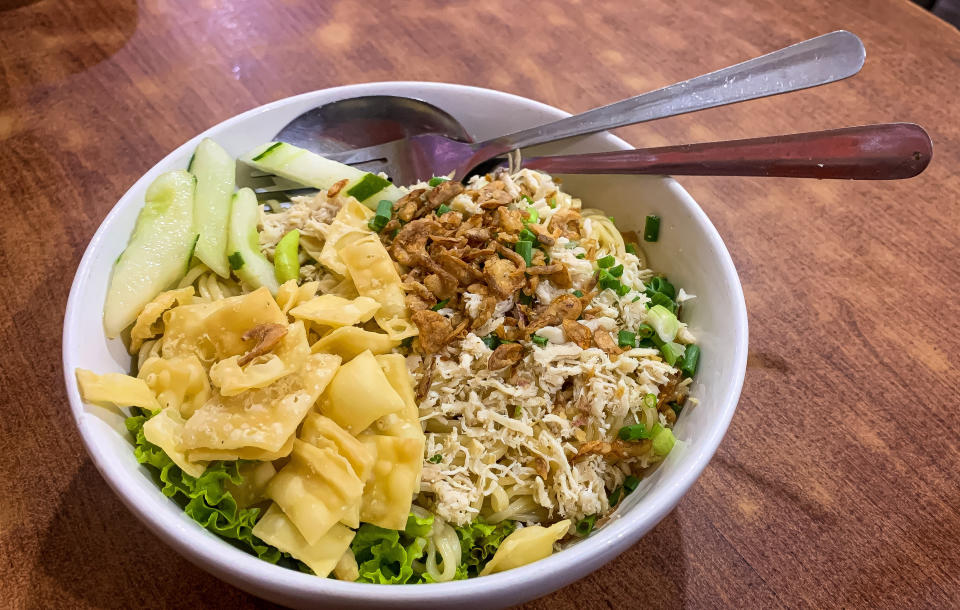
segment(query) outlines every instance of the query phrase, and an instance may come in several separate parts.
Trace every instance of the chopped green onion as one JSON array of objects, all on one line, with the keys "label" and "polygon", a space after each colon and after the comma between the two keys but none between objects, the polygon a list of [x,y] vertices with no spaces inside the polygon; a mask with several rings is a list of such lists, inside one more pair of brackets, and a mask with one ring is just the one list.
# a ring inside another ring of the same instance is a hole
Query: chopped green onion
[{"label": "chopped green onion", "polygon": [[605,270],[601,270],[597,284],[601,290],[608,289],[615,291],[619,290],[621,284],[619,280],[609,275]]},{"label": "chopped green onion", "polygon": [[672,299],[676,297],[676,291],[674,286],[665,278],[657,276],[652,278],[649,283],[650,287],[653,291],[662,293],[664,294]]},{"label": "chopped green onion", "polygon": [[429,187],[436,187],[445,182],[450,180],[446,177],[437,176],[433,176],[428,182]]},{"label": "chopped green onion", "polygon": [[449,299],[444,299],[436,304],[432,307],[431,308],[432,311],[438,311],[446,307],[449,302]]},{"label": "chopped green onion", "polygon": [[533,244],[532,241],[526,240],[520,240],[515,245],[515,250],[524,260],[527,266],[531,265]]},{"label": "chopped green onion", "polygon": [[586,254],[584,253],[580,253],[575,255],[575,258],[580,259],[584,259],[586,258]]},{"label": "chopped green onion", "polygon": [[608,273],[614,277],[620,278],[624,272],[624,268],[622,264],[613,267],[608,269]]},{"label": "chopped green onion", "polygon": [[567,249],[571,249],[575,248],[579,246],[579,242],[570,240],[572,241],[565,242],[564,247]]},{"label": "chopped green onion", "polygon": [[436,213],[437,216],[442,216],[447,213],[451,211],[451,209],[448,205],[444,204],[442,204],[437,208]]},{"label": "chopped green onion", "polygon": [[649,409],[656,408],[657,404],[657,396],[651,393],[647,393],[642,399],[643,407]]},{"label": "chopped green onion", "polygon": [[435,454],[435,455],[428,459],[427,461],[431,463],[436,464],[440,463],[442,460],[442,455],[440,454]]},{"label": "chopped green onion", "polygon": [[615,220],[614,216],[608,216],[609,221],[615,225]]},{"label": "chopped green onion", "polygon": [[679,322],[675,314],[663,306],[658,304],[651,307],[647,313],[647,323],[654,329],[661,340],[665,342],[673,341],[679,330]]},{"label": "chopped green onion", "polygon": [[683,363],[680,370],[687,376],[692,377],[695,375],[698,365],[700,350],[699,346],[692,344],[686,347],[684,354]]},{"label": "chopped green onion", "polygon": [[653,438],[652,445],[654,453],[661,456],[665,456],[671,451],[675,444],[676,439],[672,431],[668,428],[661,428]]},{"label": "chopped green onion", "polygon": [[549,338],[534,334],[531,337],[532,342],[540,347],[544,347],[548,343],[548,339]]},{"label": "chopped green onion", "polygon": [[501,342],[498,336],[494,333],[489,333],[491,334],[485,336],[481,339],[486,346],[490,349],[493,350],[500,345]]},{"label": "chopped green onion", "polygon": [[392,215],[392,211],[393,203],[388,200],[380,200],[377,205],[377,208],[375,214],[378,216],[386,217],[388,220]]},{"label": "chopped green onion", "polygon": [[644,236],[644,240],[648,242],[655,242],[658,240],[660,224],[660,217],[655,215],[647,215],[645,221]]},{"label": "chopped green onion", "polygon": [[640,423],[621,427],[618,432],[618,436],[621,440],[628,441],[642,440],[650,437],[650,434],[643,423]]},{"label": "chopped green onion", "polygon": [[613,266],[616,261],[614,255],[608,255],[597,260],[596,262],[599,268],[605,269]]},{"label": "chopped green onion", "polygon": [[632,475],[628,475],[625,479],[623,483],[623,487],[628,495],[636,490],[641,480]]},{"label": "chopped green onion", "polygon": [[673,410],[676,415],[679,416],[683,408],[683,406],[678,403],[674,402],[673,403],[669,403],[669,407]]},{"label": "chopped green onion", "polygon": [[517,405],[514,407],[513,416],[515,418],[520,418],[523,412],[523,409],[521,405]]},{"label": "chopped green onion", "polygon": [[659,305],[667,309],[672,313],[676,313],[676,303],[665,294],[658,292],[652,292],[648,290],[647,293],[650,299],[650,303],[649,306]]},{"label": "chopped green onion", "polygon": [[650,338],[646,338],[639,340],[637,346],[641,348],[652,348],[656,347],[655,342]]},{"label": "chopped green onion", "polygon": [[573,295],[579,298],[582,298],[584,294],[581,290],[577,289],[572,292]]},{"label": "chopped green onion", "polygon": [[237,251],[232,254],[228,256],[228,260],[231,270],[237,270],[244,266],[244,262],[243,257],[239,251]]},{"label": "chopped green onion", "polygon": [[279,284],[283,284],[290,280],[298,280],[300,271],[299,252],[299,230],[293,229],[283,236],[277,244],[275,249],[274,260],[275,275]]},{"label": "chopped green onion", "polygon": [[636,334],[632,332],[624,330],[620,330],[618,334],[618,345],[621,347],[627,347],[634,348],[636,341]]},{"label": "chopped green onion", "polygon": [[522,195],[521,198],[522,199],[527,202],[527,203],[532,205],[534,203],[532,199],[528,196],[526,195]]},{"label": "chopped green onion", "polygon": [[579,537],[587,537],[593,529],[597,518],[596,514],[585,517],[576,524],[576,532]]},{"label": "chopped green onion", "polygon": [[539,220],[539,216],[538,212],[535,207],[531,206],[527,209],[528,214],[528,218],[523,222],[536,224]]},{"label": "chopped green onion", "polygon": [[556,208],[557,205],[555,197],[550,197],[548,200],[548,204],[551,209]]},{"label": "chopped green onion", "polygon": [[610,507],[616,506],[619,502],[623,493],[623,489],[620,485],[608,494],[608,503]]},{"label": "chopped green onion", "polygon": [[630,287],[626,285],[622,284],[621,285],[617,287],[616,292],[620,297],[624,296],[630,291]]},{"label": "chopped green onion", "polygon": [[635,256],[638,256],[638,251],[636,247],[633,243],[626,243],[625,248],[626,252]]},{"label": "chopped green onion", "polygon": [[672,342],[665,342],[660,348],[661,353],[665,361],[672,366],[678,362],[676,361],[684,356],[684,346],[680,344],[670,341]]},{"label": "chopped green onion", "polygon": [[528,229],[524,227],[521,231],[518,236],[518,240],[523,241],[529,241],[532,243],[537,243],[538,239],[537,235]]},{"label": "chopped green onion", "polygon": [[640,300],[642,298],[638,295],[634,297],[631,302],[634,303]]},{"label": "chopped green onion", "polygon": [[637,335],[644,339],[652,336],[655,331],[649,324],[643,323],[638,326],[637,331]]},{"label": "chopped green onion", "polygon": [[381,200],[378,204],[375,215],[368,222],[368,227],[375,232],[381,232],[383,229],[392,217],[392,203],[388,200]]},{"label": "chopped green onion", "polygon": [[347,190],[346,195],[354,197],[361,202],[371,197],[392,184],[389,181],[375,174],[370,173],[366,173],[357,183]]}]

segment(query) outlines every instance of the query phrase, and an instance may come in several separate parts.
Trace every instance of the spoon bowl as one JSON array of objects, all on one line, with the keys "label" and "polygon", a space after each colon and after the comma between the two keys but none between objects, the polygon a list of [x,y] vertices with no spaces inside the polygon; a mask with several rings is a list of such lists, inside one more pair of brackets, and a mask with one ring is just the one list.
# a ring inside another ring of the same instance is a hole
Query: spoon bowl
[{"label": "spoon bowl", "polygon": [[422,134],[436,134],[461,143],[472,143],[472,138],[458,121],[443,109],[418,99],[386,95],[374,95],[335,101],[307,111],[286,124],[277,134],[275,139],[321,154],[331,154],[374,145]]}]

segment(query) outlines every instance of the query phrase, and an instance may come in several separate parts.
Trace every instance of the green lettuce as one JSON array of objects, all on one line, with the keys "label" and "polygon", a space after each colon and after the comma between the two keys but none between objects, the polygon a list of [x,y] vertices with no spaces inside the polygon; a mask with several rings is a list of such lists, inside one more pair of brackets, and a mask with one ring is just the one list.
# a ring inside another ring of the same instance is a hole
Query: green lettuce
[{"label": "green lettuce", "polygon": [[427,539],[433,525],[433,515],[422,519],[411,513],[408,518],[406,528],[402,531],[385,529],[368,523],[361,524],[351,544],[359,569],[358,582],[386,584],[414,584],[429,582],[429,577],[423,570],[422,565],[413,563],[420,561],[426,553]]},{"label": "green lettuce", "polygon": [[[427,554],[427,539],[432,528],[433,516],[422,518],[410,513],[404,531],[389,530],[369,524],[362,524],[351,544],[359,569],[358,582],[385,584],[415,584],[435,582],[422,566]],[[502,542],[517,527],[514,521],[506,521],[496,524],[488,524],[479,518],[468,525],[455,528],[461,544],[461,561],[457,568],[454,581],[477,576],[494,555]]]},{"label": "green lettuce", "polygon": [[260,508],[241,508],[225,486],[228,481],[239,486],[244,479],[238,472],[239,461],[215,461],[210,463],[204,473],[198,479],[185,473],[165,454],[162,449],[146,440],[142,426],[153,414],[147,413],[127,418],[125,424],[135,440],[134,454],[137,460],[151,468],[163,493],[177,502],[187,515],[207,529],[242,549],[268,562],[302,570],[310,570],[304,565],[253,535],[252,530],[259,516]]},{"label": "green lettuce", "polygon": [[503,540],[516,529],[516,522],[507,520],[496,524],[489,524],[478,518],[468,525],[455,528],[461,544],[462,559],[458,571],[458,576],[462,569],[465,577],[476,577],[493,557]]}]

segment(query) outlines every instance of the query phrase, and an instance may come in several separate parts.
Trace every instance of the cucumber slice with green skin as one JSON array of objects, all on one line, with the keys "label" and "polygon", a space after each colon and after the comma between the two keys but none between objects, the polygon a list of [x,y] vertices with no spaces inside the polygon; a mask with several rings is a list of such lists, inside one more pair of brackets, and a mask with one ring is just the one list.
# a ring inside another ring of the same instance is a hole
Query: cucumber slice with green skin
[{"label": "cucumber slice with green skin", "polygon": [[266,286],[275,296],[279,287],[275,274],[274,265],[261,253],[257,228],[258,220],[258,204],[255,193],[250,188],[242,188],[234,195],[230,217],[228,237],[228,258],[229,264],[239,278],[255,288]]},{"label": "cucumber slice with green skin", "polygon": [[181,279],[185,274],[197,237],[193,219],[196,178],[186,171],[179,170],[160,174],[146,190],[145,204],[139,215],[127,248],[116,261],[111,277],[104,307],[104,326],[107,337],[114,338],[133,322],[147,303]]},{"label": "cucumber slice with green skin", "polygon": [[241,157],[241,161],[265,172],[271,173],[304,185],[323,190],[345,178],[350,180],[342,192],[355,197],[366,206],[375,209],[379,201],[384,199],[394,202],[404,194],[396,186],[380,177],[341,163],[327,159],[313,152],[286,143],[272,142],[258,147]]},{"label": "cucumber slice with green skin", "polygon": [[191,161],[189,170],[197,179],[194,214],[195,224],[199,234],[195,254],[202,262],[219,275],[226,278],[231,274],[227,258],[227,236],[231,201],[235,186],[236,162],[223,148],[211,139],[204,139],[198,146]]}]

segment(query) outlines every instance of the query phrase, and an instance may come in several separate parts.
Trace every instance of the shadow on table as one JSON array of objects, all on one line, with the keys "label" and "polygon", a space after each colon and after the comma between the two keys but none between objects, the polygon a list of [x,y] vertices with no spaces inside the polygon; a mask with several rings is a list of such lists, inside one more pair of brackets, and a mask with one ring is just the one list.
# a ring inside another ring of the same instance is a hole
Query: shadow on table
[{"label": "shadow on table", "polygon": [[195,567],[157,539],[123,506],[103,480],[90,460],[85,457],[68,488],[60,497],[57,511],[43,534],[38,561],[32,572],[30,608],[42,608],[87,606],[94,607],[199,607],[259,608],[276,607],[250,596]]},{"label": "shadow on table", "polygon": [[675,510],[665,518],[650,532],[624,553],[585,578],[570,585],[559,591],[523,605],[522,610],[552,610],[558,607],[566,607],[576,600],[584,609],[605,608],[681,608],[685,606],[686,561],[681,527]]},{"label": "shadow on table", "polygon": [[[59,83],[71,75],[84,71],[108,59],[120,50],[134,34],[138,21],[138,6],[135,0],[112,1],[108,10],[95,0],[74,0],[70,2],[57,2],[53,0],[0,0],[0,39],[5,39],[8,58],[16,70],[9,79],[0,83],[0,92],[6,87],[15,89],[22,85],[34,86],[38,83],[50,85]],[[0,107],[6,105],[0,100]]]}]

